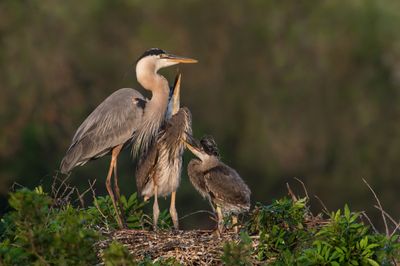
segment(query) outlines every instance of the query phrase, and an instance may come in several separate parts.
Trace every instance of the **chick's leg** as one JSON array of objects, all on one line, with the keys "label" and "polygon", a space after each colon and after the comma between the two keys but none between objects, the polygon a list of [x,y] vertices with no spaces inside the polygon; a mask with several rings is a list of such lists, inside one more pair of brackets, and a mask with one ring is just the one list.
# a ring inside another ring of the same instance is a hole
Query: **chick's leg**
[{"label": "chick's leg", "polygon": [[173,192],[172,192],[171,196],[170,211],[169,209],[170,213],[173,223],[175,231],[176,230],[180,229],[179,228],[178,215],[175,206],[176,195],[176,191],[175,191]]},{"label": "chick's leg", "polygon": [[154,196],[153,213],[153,228],[155,232],[157,229],[159,215],[160,211],[159,212],[158,197],[158,186],[156,185],[154,185]]}]

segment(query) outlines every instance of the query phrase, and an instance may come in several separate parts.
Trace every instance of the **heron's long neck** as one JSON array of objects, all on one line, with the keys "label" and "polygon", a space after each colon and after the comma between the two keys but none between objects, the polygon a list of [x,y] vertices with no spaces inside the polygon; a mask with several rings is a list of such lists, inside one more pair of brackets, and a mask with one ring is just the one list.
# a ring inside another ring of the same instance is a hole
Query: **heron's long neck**
[{"label": "heron's long neck", "polygon": [[162,76],[156,73],[151,75],[138,77],[139,81],[146,90],[152,91],[152,98],[147,102],[142,119],[141,127],[136,134],[136,142],[134,146],[134,153],[146,151],[151,143],[158,132],[160,127],[163,123],[168,103],[169,92],[169,88],[167,80]]},{"label": "heron's long neck", "polygon": [[152,92],[152,97],[146,106],[143,119],[146,121],[150,121],[155,123],[157,121],[159,127],[164,119],[168,104],[169,92],[169,88],[168,83],[166,79],[160,75],[157,76],[160,76],[156,78]]}]

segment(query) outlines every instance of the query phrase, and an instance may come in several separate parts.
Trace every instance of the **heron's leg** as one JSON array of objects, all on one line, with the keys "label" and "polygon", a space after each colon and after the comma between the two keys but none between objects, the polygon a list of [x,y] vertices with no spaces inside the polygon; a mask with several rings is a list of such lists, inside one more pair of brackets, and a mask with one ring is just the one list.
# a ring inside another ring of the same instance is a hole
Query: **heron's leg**
[{"label": "heron's leg", "polygon": [[238,233],[238,217],[236,215],[232,215],[232,225],[235,233]]},{"label": "heron's leg", "polygon": [[179,228],[178,215],[175,206],[176,195],[176,191],[173,191],[171,195],[170,211],[170,213],[173,223],[175,231],[176,230],[180,229]]},{"label": "heron's leg", "polygon": [[112,157],[111,161],[110,166],[106,180],[106,187],[112,201],[115,212],[116,213],[118,226],[121,228],[123,228],[122,222],[120,220],[118,209],[116,205],[115,198],[111,185],[111,179],[115,162],[114,157]]},{"label": "heron's leg", "polygon": [[217,205],[216,212],[217,210],[218,222],[218,229],[219,233],[222,233],[223,229],[223,216],[221,208],[218,206]]},{"label": "heron's leg", "polygon": [[155,232],[157,229],[158,220],[159,216],[159,212],[158,200],[158,196],[157,191],[158,193],[158,187],[156,183],[154,186],[154,196],[153,213],[153,228]]},{"label": "heron's leg", "polygon": [[120,211],[119,214],[118,214],[121,220],[123,225],[125,225],[124,209],[120,198],[120,190],[118,184],[117,165],[117,158],[122,148],[122,145],[119,145],[114,148],[112,152],[112,157],[115,157],[114,172],[114,190],[115,194],[117,203],[118,201],[119,211]]}]

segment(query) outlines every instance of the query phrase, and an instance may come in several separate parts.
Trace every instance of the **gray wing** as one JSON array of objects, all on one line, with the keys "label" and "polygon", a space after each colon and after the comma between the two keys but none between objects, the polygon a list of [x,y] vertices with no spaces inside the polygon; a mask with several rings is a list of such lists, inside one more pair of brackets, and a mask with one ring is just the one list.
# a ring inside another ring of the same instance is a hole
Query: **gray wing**
[{"label": "gray wing", "polygon": [[142,157],[140,159],[138,163],[136,172],[135,176],[136,180],[138,194],[141,195],[142,191],[150,180],[151,176],[151,174],[155,169],[157,163],[158,157],[158,151],[156,143],[153,143],[153,144],[146,154]]},{"label": "gray wing", "polygon": [[248,187],[244,182],[236,171],[228,166],[221,163],[221,164],[208,170],[204,172],[205,183],[207,191],[209,192],[210,196],[215,203],[223,205],[226,204],[235,205],[247,208],[250,206],[250,195],[251,193]]},{"label": "gray wing", "polygon": [[72,143],[61,163],[61,173],[67,173],[77,165],[81,165],[92,159],[98,158],[108,153],[116,146],[125,143],[132,138],[133,133],[138,127],[141,121],[143,115],[143,111],[146,101],[140,93],[133,89],[127,88],[123,88],[113,93],[100,104],[85,120],[80,126],[72,139]]}]

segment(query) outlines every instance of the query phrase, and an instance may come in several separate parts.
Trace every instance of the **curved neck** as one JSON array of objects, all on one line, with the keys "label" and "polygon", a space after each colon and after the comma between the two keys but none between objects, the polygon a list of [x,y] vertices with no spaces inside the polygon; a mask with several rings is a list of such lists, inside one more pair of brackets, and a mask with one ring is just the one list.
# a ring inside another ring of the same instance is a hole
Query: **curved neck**
[{"label": "curved neck", "polygon": [[145,120],[158,121],[159,126],[164,119],[168,104],[169,94],[169,88],[168,83],[166,79],[160,75],[156,74],[158,76],[156,81],[154,81],[151,99],[147,102],[146,107],[143,118]]},{"label": "curved neck", "polygon": [[205,171],[215,167],[222,163],[220,161],[217,156],[208,156],[208,155],[205,157],[200,159],[201,163],[199,165],[199,169],[200,167],[201,171]]},{"label": "curved neck", "polygon": [[140,129],[135,133],[137,137],[135,143],[133,150],[136,155],[140,150],[145,151],[147,150],[157,134],[164,120],[168,104],[169,92],[169,88],[168,81],[154,70],[155,71],[137,71],[137,80],[145,89],[151,91],[152,95],[151,99],[147,103],[143,115]]},{"label": "curved neck", "polygon": [[164,77],[157,73],[156,63],[155,65],[152,61],[146,60],[141,60],[138,64],[136,68],[136,73],[138,82],[142,85],[144,89],[152,92],[152,96],[151,100],[147,103],[145,112],[143,116],[153,116],[149,118],[156,118],[157,115],[163,115],[160,117],[164,117],[167,108],[169,95],[169,88],[168,81]]}]

